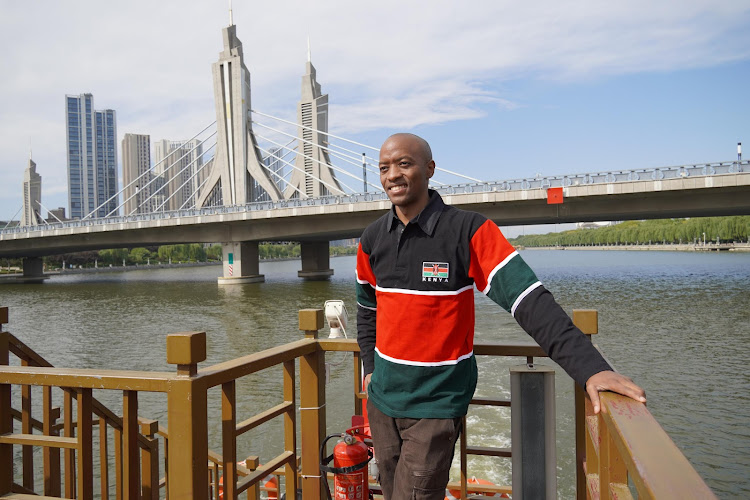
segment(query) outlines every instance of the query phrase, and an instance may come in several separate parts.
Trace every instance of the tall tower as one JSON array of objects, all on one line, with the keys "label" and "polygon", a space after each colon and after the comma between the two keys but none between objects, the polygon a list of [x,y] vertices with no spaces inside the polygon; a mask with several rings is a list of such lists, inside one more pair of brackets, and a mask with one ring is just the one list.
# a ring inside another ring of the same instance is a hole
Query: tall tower
[{"label": "tall tower", "polygon": [[40,214],[41,210],[41,185],[42,181],[41,177],[36,171],[36,165],[30,156],[28,166],[24,171],[23,190],[23,209],[20,222],[20,226],[31,226],[40,224],[43,220]]},{"label": "tall tower", "polygon": [[232,24],[222,30],[224,50],[220,53],[218,61],[212,65],[216,114],[217,118],[217,148],[212,163],[208,181],[201,193],[196,206],[215,205],[241,205],[251,202],[257,197],[253,184],[253,178],[273,201],[281,199],[281,193],[262,166],[261,155],[252,131],[251,120],[251,106],[250,75],[244,63],[242,45],[236,35],[236,26]]},{"label": "tall tower", "polygon": [[153,186],[150,161],[150,135],[126,133],[122,141],[122,163],[124,190],[124,216],[136,213],[151,213],[155,207],[150,199],[151,194],[154,190]]},{"label": "tall tower", "polygon": [[97,212],[96,216],[101,217],[105,216],[116,210],[118,203],[117,195],[118,189],[117,166],[117,144],[116,115],[114,110],[108,109],[95,112],[96,131],[96,206],[102,206]]},{"label": "tall tower", "polygon": [[307,197],[317,197],[332,194],[344,194],[330,166],[331,162],[326,148],[328,141],[327,131],[328,125],[328,95],[321,92],[321,86],[316,79],[316,71],[312,63],[308,48],[308,60],[306,64],[306,74],[302,77],[301,100],[298,105],[298,147],[298,153],[295,159],[295,168],[284,193],[286,198]]},{"label": "tall tower", "polygon": [[[92,94],[66,95],[66,129],[69,213],[72,219],[79,219],[88,215],[117,193],[116,115],[114,110],[95,111]],[[117,206],[116,196],[96,211],[95,216],[102,217],[113,211]]]}]

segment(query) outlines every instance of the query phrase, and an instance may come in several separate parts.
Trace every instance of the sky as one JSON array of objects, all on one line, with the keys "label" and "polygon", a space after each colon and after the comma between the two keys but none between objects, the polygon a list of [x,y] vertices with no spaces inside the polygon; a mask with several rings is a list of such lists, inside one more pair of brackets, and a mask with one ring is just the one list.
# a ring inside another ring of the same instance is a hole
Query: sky
[{"label": "sky", "polygon": [[[377,148],[391,132],[406,131],[421,135],[431,143],[437,166],[485,180],[642,168],[736,160],[738,142],[745,141],[746,159],[750,156],[750,2],[743,0],[514,1],[409,1],[279,0],[275,2],[233,2],[232,15],[252,79],[252,109],[294,121],[309,41],[318,80],[330,101],[330,132]],[[67,205],[64,95],[93,93],[96,108],[117,111],[118,148],[125,133],[149,134],[152,139],[186,139],[215,120],[211,68],[222,48],[221,30],[229,24],[229,1],[28,1],[0,0],[0,95],[4,96],[0,111],[0,220],[10,220],[22,205],[22,183],[30,152],[42,178],[42,204],[50,209]]]}]

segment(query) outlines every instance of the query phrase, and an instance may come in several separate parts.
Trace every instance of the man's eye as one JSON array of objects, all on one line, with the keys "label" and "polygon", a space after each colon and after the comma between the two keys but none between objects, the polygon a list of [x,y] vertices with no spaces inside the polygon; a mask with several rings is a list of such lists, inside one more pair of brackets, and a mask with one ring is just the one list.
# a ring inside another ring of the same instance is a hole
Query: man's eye
[{"label": "man's eye", "polygon": [[388,168],[387,166],[380,166],[379,169],[381,173],[383,173],[387,172]]}]

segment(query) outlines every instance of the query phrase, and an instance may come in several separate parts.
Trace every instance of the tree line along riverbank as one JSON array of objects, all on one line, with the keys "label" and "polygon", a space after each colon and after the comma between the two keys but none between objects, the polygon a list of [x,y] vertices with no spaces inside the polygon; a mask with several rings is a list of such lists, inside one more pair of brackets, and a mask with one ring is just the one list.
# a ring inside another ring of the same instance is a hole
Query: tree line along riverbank
[{"label": "tree line along riverbank", "polygon": [[578,229],[554,233],[520,236],[509,240],[514,246],[530,248],[537,247],[614,247],[618,250],[628,246],[639,247],[643,249],[655,249],[656,244],[675,251],[677,246],[684,246],[686,250],[699,246],[715,245],[720,246],[730,243],[736,243],[736,248],[744,248],[740,243],[747,243],[750,236],[750,216],[730,216],[726,217],[692,218],[688,219],[662,219],[642,221],[627,221],[612,225],[588,229]]},{"label": "tree line along riverbank", "polygon": [[[144,247],[111,249],[70,253],[44,257],[45,270],[51,270],[64,268],[120,268],[130,266],[163,266],[199,263],[217,263],[222,261],[222,248],[220,244],[207,245],[199,244],[181,244]],[[299,259],[301,254],[300,244],[296,242],[284,242],[282,243],[259,243],[259,255],[261,260]],[[0,263],[0,273],[16,273],[22,266],[22,259],[3,259]],[[351,255],[356,254],[356,246],[330,246],[330,256]]]}]

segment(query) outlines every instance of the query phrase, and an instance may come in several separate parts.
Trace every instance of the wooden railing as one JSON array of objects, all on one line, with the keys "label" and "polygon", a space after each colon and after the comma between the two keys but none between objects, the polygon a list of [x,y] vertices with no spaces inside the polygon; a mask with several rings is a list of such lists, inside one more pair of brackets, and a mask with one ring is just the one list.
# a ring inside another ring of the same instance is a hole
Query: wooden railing
[{"label": "wooden railing", "polygon": [[[629,398],[613,393],[600,393],[601,410],[598,416],[594,414],[591,402],[580,387],[575,386],[576,410],[577,499],[627,500],[633,498],[629,484],[629,478],[639,499],[715,499],[716,497],[670,438],[643,404]],[[598,333],[598,316],[596,310],[576,310],[573,316],[575,324],[586,334],[590,336]]]},{"label": "wooden railing", "polygon": [[[316,338],[324,323],[321,310],[302,310],[298,317],[304,339],[201,369],[197,366],[206,358],[206,337],[204,331],[168,335],[167,340],[167,362],[176,365],[176,373],[53,368],[7,331],[0,332],[0,365],[8,365],[10,352],[20,358],[22,366],[0,366],[0,494],[34,494],[36,478],[42,477],[44,495],[86,498],[94,498],[94,476],[100,477],[100,497],[109,498],[109,469],[114,468],[116,498],[233,499],[244,493],[250,500],[259,498],[263,479],[272,473],[284,477],[280,487],[292,499],[299,487],[305,500],[323,498],[324,478],[319,471],[319,447],[325,435],[326,405],[324,366],[326,352],[351,352],[353,356],[353,398],[355,413],[360,413],[365,395],[360,390],[360,362],[356,341]],[[582,390],[576,389],[578,498],[629,498],[628,475],[640,498],[714,498],[705,484],[641,403],[605,393],[602,399],[603,412],[595,418]],[[243,419],[237,415],[237,381],[255,373],[265,373],[271,367],[281,367],[283,375],[282,402]],[[271,419],[282,419],[284,440],[281,452],[260,465],[257,457],[249,457],[243,466],[238,463],[237,438]],[[468,456],[510,457],[512,450],[468,445],[465,431],[460,442],[461,478],[449,487],[461,492],[461,498],[480,492],[510,493],[512,487],[468,484]],[[138,416],[138,395],[142,392],[166,393],[168,429]],[[546,356],[539,346],[524,344],[476,344],[476,356],[520,356],[531,362],[533,358]],[[220,454],[209,451],[208,392],[213,387],[221,391]],[[94,399],[93,392],[101,390],[122,391],[122,417],[116,415]],[[573,319],[585,333],[596,333],[596,312],[576,311]],[[32,387],[42,386],[42,421],[32,417]],[[20,482],[14,482],[13,446],[21,446]],[[60,387],[64,392],[63,410],[52,407],[51,389]],[[471,404],[509,406],[509,400],[476,397]],[[11,386],[21,387],[21,409],[14,409],[11,403]],[[42,447],[44,459],[39,476],[33,458],[32,447]],[[100,467],[94,470],[94,443],[98,433]],[[0,308],[0,327],[7,322],[7,308]],[[114,452],[110,453],[107,428],[113,431]],[[20,421],[21,432],[15,434],[13,420]],[[159,463],[163,464],[164,477],[159,479]],[[298,411],[300,432],[296,433]],[[60,449],[65,451],[61,464]]]}]

